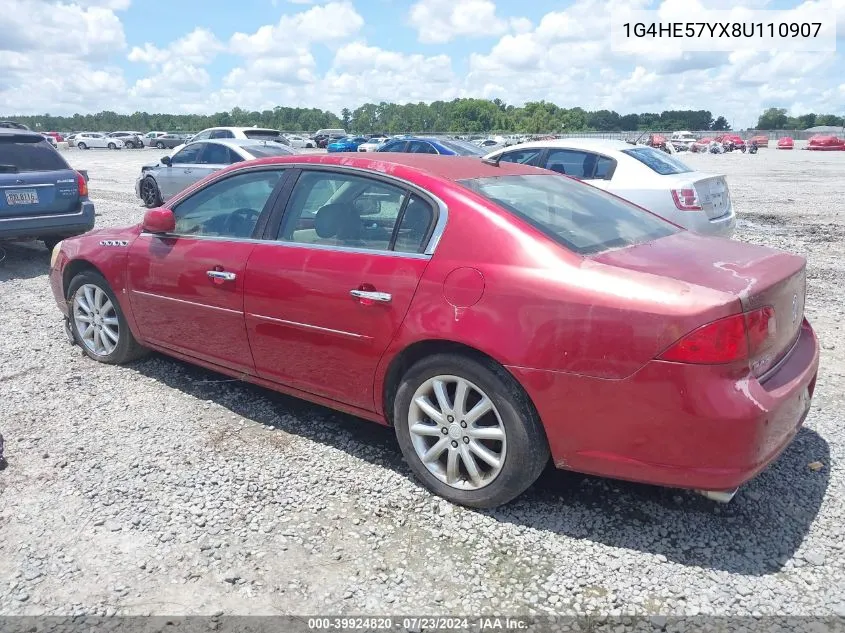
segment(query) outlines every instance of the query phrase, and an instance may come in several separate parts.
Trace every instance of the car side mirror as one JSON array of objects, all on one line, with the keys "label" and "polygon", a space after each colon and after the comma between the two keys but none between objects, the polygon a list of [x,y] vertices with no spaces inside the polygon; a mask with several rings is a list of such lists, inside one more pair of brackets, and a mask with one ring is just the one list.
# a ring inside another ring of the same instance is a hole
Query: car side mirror
[{"label": "car side mirror", "polygon": [[160,162],[165,165],[169,167],[172,165],[171,157],[169,156],[165,156],[161,158]]},{"label": "car side mirror", "polygon": [[142,229],[147,232],[156,234],[171,233],[175,230],[175,217],[171,209],[163,208],[155,208],[147,211],[144,216],[142,224]]}]

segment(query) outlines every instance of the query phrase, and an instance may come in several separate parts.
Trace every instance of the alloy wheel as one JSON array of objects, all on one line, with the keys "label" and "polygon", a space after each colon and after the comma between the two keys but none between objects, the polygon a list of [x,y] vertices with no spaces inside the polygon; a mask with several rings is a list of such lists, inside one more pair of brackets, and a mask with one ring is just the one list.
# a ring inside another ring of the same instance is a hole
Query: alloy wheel
[{"label": "alloy wheel", "polygon": [[157,188],[155,183],[151,178],[147,177],[141,183],[141,197],[145,205],[152,207],[156,205],[157,201]]},{"label": "alloy wheel", "polygon": [[477,490],[490,484],[500,473],[505,462],[507,443],[505,428],[498,411],[490,398],[478,386],[463,378],[451,375],[438,375],[427,380],[419,386],[412,398],[408,418],[410,436],[415,452],[426,469],[440,481],[452,487],[465,490]]},{"label": "alloy wheel", "polygon": [[106,293],[99,286],[92,284],[84,284],[78,288],[73,298],[73,319],[81,342],[89,351],[98,356],[108,356],[114,352],[118,344],[120,335],[119,320],[114,306]]}]

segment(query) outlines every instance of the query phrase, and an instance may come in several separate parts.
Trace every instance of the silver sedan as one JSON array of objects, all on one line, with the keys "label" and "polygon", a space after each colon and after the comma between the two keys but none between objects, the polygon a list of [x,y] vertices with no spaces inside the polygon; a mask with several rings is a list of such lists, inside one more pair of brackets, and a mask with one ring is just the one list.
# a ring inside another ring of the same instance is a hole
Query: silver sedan
[{"label": "silver sedan", "polygon": [[135,185],[135,192],[147,208],[159,206],[177,193],[214,172],[235,163],[260,158],[298,153],[292,147],[271,141],[248,139],[217,139],[197,141],[188,144],[171,156],[165,156],[156,164],[143,166]]}]

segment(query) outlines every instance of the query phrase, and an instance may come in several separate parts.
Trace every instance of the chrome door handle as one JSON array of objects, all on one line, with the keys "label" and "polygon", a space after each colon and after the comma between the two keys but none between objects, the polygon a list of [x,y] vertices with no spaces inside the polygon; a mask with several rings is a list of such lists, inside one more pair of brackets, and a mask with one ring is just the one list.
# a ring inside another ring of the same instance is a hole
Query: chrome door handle
[{"label": "chrome door handle", "polygon": [[356,289],[350,290],[350,295],[357,298],[369,300],[382,303],[389,303],[392,299],[392,295],[388,293],[373,291],[364,291]]},{"label": "chrome door handle", "polygon": [[231,272],[226,272],[214,270],[208,270],[207,273],[208,277],[212,279],[218,279],[228,281],[234,281],[236,278],[236,274]]}]

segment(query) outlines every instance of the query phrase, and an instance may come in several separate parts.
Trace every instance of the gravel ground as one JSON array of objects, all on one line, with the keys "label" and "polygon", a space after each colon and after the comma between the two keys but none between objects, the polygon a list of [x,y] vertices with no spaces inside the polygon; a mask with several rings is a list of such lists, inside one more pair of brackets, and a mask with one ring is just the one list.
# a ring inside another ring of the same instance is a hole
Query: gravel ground
[{"label": "gravel ground", "polygon": [[[5,435],[8,464],[0,480],[0,614],[170,614],[393,613],[626,614],[845,615],[845,503],[842,340],[845,233],[840,212],[845,154],[763,150],[757,155],[689,155],[689,164],[727,173],[740,220],[739,239],[793,250],[809,257],[807,312],[823,342],[822,368],[812,412],[796,440],[773,466],[745,487],[729,505],[719,506],[686,492],[549,471],[526,495],[500,510],[480,512],[455,507],[429,494],[411,479],[390,429],[240,383],[159,355],[122,368],[94,363],[65,342],[60,317],[47,285],[48,252],[37,244],[4,245],[6,257],[0,266],[0,431]],[[99,227],[136,223],[143,212],[132,190],[139,165],[158,159],[159,151],[65,151],[73,167],[89,169]]]}]

